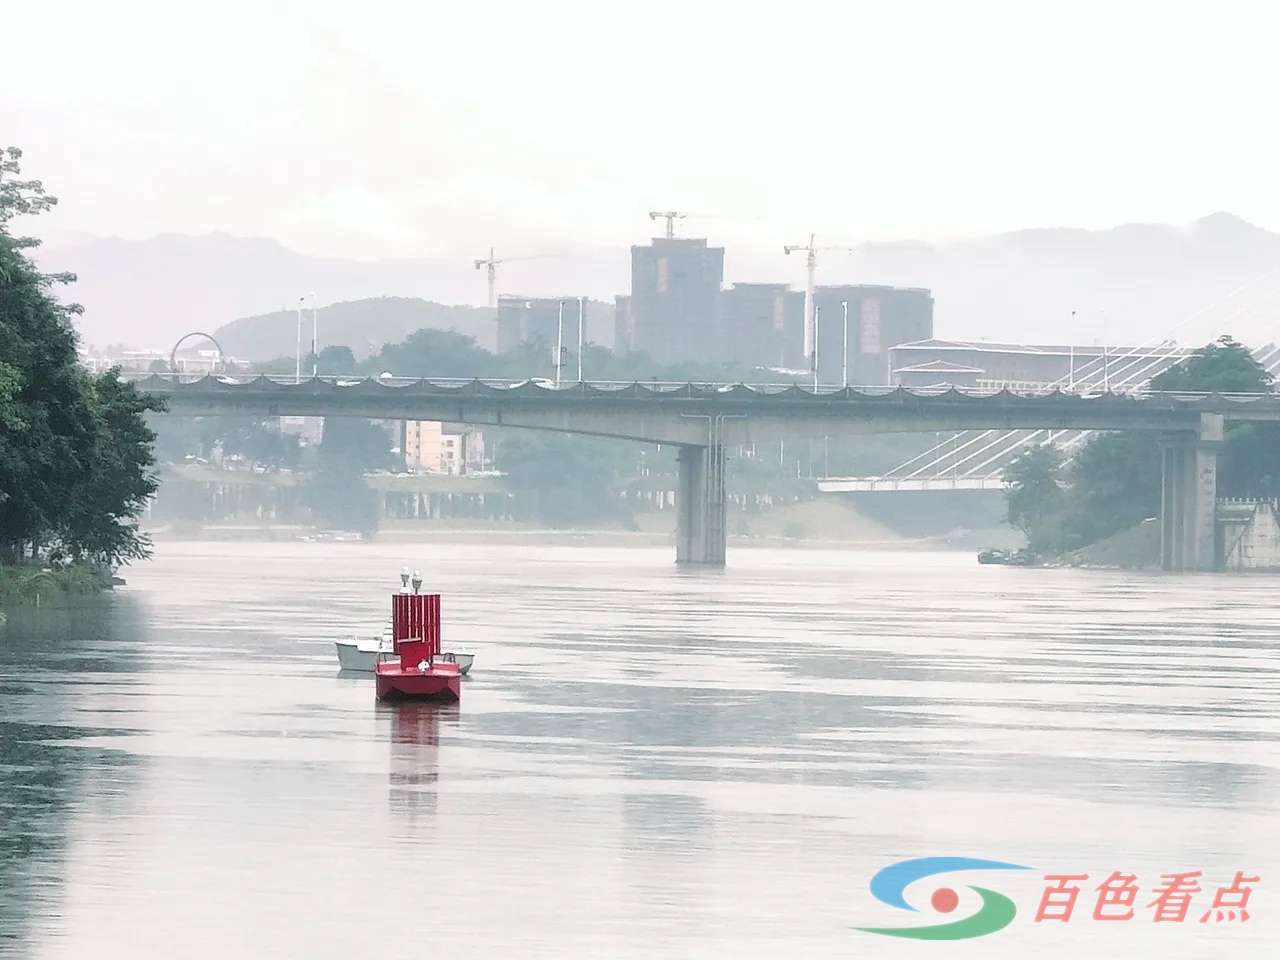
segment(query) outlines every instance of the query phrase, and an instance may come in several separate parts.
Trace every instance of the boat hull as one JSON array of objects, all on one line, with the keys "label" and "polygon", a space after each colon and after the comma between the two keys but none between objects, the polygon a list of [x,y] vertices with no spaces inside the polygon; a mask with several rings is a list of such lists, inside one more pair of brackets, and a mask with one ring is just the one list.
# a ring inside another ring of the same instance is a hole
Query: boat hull
[{"label": "boat hull", "polygon": [[436,665],[424,670],[402,668],[397,662],[380,663],[375,672],[378,701],[436,701],[455,702],[460,701],[460,686],[461,675],[456,664],[446,664]]},{"label": "boat hull", "polygon": [[[340,671],[357,673],[374,673],[380,654],[378,650],[367,648],[362,649],[357,643],[335,642]],[[474,654],[452,654],[445,652],[444,657],[453,656],[457,662],[461,675],[467,675],[474,661]],[[390,656],[390,650],[384,650],[381,655]]]}]

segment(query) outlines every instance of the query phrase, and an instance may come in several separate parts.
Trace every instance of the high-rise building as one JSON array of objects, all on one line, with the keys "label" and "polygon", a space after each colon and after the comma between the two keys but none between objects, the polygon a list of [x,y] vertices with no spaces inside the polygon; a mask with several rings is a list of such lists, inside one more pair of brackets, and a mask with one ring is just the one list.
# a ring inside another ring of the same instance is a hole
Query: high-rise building
[{"label": "high-rise building", "polygon": [[791,291],[786,283],[738,283],[720,293],[715,348],[708,360],[754,367],[781,367],[786,365],[787,358],[786,344],[788,309]]},{"label": "high-rise building", "polygon": [[[497,313],[498,330],[497,343],[499,353],[511,352],[524,343],[540,343],[544,349],[554,353],[558,338],[562,336],[562,344],[570,354],[576,354],[580,311],[586,299],[577,297],[557,298],[529,298],[503,295],[499,297]],[[563,307],[563,326],[560,318]]]},{"label": "high-rise building", "polygon": [[724,248],[709,248],[705,239],[655,238],[649,247],[632,246],[632,280],[630,310],[634,332],[629,349],[647,354],[657,361],[665,363],[709,359],[716,354],[717,301],[723,279]]},{"label": "high-rise building", "polygon": [[[889,349],[896,345],[933,338],[933,299],[929,290],[867,285],[817,286],[814,294],[818,380],[827,384],[840,384],[845,373],[846,364],[849,385],[886,385],[890,383]],[[845,304],[848,315],[846,344]]]}]

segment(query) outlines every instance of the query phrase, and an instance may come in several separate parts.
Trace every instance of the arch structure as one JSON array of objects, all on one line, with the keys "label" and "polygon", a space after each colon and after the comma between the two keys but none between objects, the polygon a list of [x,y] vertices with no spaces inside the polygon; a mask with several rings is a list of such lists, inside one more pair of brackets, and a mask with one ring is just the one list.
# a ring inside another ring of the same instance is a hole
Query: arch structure
[{"label": "arch structure", "polygon": [[202,338],[212,343],[216,349],[218,354],[216,363],[220,365],[225,362],[225,352],[218,341],[210,334],[200,331],[195,331],[186,334],[179,339],[172,348],[169,363],[170,370],[174,373],[179,372],[176,363],[176,356],[179,349],[189,340],[195,338]]}]

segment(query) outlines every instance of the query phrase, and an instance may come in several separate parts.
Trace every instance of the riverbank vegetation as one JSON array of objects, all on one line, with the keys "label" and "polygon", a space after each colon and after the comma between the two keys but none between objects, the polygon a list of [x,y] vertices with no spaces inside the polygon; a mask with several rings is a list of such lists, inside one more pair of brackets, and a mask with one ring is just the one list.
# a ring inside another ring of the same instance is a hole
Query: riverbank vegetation
[{"label": "riverbank vegetation", "polygon": [[156,488],[152,447],[155,436],[146,425],[145,414],[162,409],[160,401],[119,380],[116,370],[93,375],[79,363],[73,317],[82,311],[77,305],[60,303],[53,290],[76,279],[70,274],[43,275],[25,252],[38,246],[36,239],[14,236],[9,227],[16,217],[43,213],[56,203],[39,181],[20,179],[20,150],[10,148],[0,153],[0,603],[48,592],[91,593],[110,583],[110,571],[120,564],[149,556],[149,542],[138,530],[137,519]]},{"label": "riverbank vegetation", "polygon": [[[1076,550],[1130,529],[1160,514],[1162,460],[1159,435],[1151,430],[1093,434],[1070,462],[1056,447],[1044,445],[1024,454],[1005,471],[1007,522],[1025,534],[1031,551],[1048,557]],[[1225,335],[1151,381],[1153,391],[1243,393],[1264,392],[1272,388],[1273,378],[1246,347]],[[1228,425],[1219,457],[1218,497],[1272,498],[1280,495],[1280,424],[1265,423]]]}]

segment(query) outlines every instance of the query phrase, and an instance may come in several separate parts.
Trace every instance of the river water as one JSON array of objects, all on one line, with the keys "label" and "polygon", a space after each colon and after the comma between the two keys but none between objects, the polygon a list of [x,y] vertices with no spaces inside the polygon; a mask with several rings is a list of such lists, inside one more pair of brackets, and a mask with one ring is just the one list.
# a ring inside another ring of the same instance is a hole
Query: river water
[{"label": "river water", "polygon": [[[163,544],[115,596],[73,616],[48,610],[12,616],[0,654],[0,953],[30,958],[525,958],[1125,957],[1202,958],[1280,955],[1280,749],[1280,612],[1274,579],[979,567],[970,554],[737,549],[725,571],[678,571],[671,550],[362,544]],[[443,599],[447,644],[464,643],[478,656],[459,708],[376,706],[371,679],[339,676],[331,640],[346,633],[378,631],[401,565],[416,565]],[[872,874],[896,860],[959,855],[1030,867],[926,878],[906,891],[915,915],[877,901],[868,890]],[[976,884],[1011,897],[1019,912],[1008,928],[972,940],[923,943],[853,929],[948,922],[977,912]],[[1115,870],[1137,875],[1135,917],[1124,923],[1092,920],[1096,887]],[[1152,922],[1160,874],[1203,871],[1186,922]],[[1046,874],[1088,874],[1071,921],[1034,922]],[[1197,922],[1238,870],[1258,878],[1246,922]],[[959,891],[960,906],[944,916],[928,905],[940,885]]]}]

